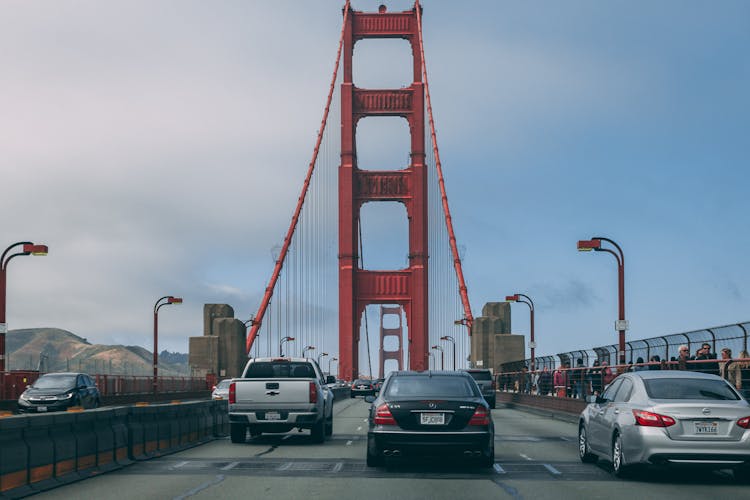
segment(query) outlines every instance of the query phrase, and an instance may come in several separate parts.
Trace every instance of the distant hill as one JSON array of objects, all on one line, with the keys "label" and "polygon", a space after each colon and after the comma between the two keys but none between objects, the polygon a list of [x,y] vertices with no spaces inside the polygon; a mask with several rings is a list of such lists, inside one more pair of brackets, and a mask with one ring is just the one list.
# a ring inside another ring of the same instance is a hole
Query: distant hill
[{"label": "distant hill", "polygon": [[[152,352],[140,346],[111,345],[91,344],[85,339],[65,330],[55,328],[11,329],[6,336],[6,365],[12,370],[71,371],[79,371],[91,374],[112,374],[149,375],[153,374],[152,361]],[[159,356],[159,374],[165,376],[190,376],[187,354],[162,351]]]}]

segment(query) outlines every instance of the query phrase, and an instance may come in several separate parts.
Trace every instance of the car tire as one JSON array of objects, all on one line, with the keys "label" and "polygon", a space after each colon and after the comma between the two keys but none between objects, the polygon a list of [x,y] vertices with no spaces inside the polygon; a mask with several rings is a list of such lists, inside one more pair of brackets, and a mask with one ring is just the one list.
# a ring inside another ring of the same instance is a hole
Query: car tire
[{"label": "car tire", "polygon": [[244,443],[246,440],[247,428],[246,424],[232,423],[230,425],[230,438],[232,443]]},{"label": "car tire", "polygon": [[93,408],[99,408],[100,404],[100,400],[98,399],[97,398],[94,402]]},{"label": "car tire", "polygon": [[333,416],[331,413],[331,415],[327,420],[326,418],[325,431],[325,436],[332,436],[333,432]]},{"label": "car tire", "polygon": [[253,426],[249,426],[248,428],[251,438],[254,438],[259,436],[262,435],[262,431],[257,427]]},{"label": "car tire", "polygon": [[368,442],[367,448],[366,463],[367,467],[378,467],[384,465],[384,458],[379,452],[379,451],[375,445]]},{"label": "car tire", "polygon": [[582,463],[594,463],[598,460],[597,456],[591,453],[588,441],[586,428],[582,423],[579,427],[578,440],[578,445],[579,457]]},{"label": "car tire", "polygon": [[494,466],[495,460],[495,454],[494,443],[487,452],[483,454],[480,462],[480,466],[484,468],[490,468]]},{"label": "car tire", "polygon": [[313,443],[319,444],[325,442],[325,432],[326,422],[324,417],[320,421],[315,423],[311,429],[311,439]]},{"label": "car tire", "polygon": [[619,433],[616,433],[612,442],[612,456],[613,474],[619,478],[625,478],[632,477],[634,470],[634,466],[624,464],[624,459],[622,438]]},{"label": "car tire", "polygon": [[487,400],[488,403],[491,409],[495,409],[496,407],[496,398],[494,397],[492,398]]}]

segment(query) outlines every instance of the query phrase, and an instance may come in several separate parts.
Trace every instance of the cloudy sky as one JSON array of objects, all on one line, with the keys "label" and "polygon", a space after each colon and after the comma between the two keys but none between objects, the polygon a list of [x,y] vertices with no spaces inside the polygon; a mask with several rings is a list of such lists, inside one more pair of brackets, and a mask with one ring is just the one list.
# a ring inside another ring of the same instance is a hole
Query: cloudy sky
[{"label": "cloudy sky", "polygon": [[[750,195],[750,57],[750,3],[743,1],[507,1],[443,2],[424,0],[425,48],[442,161],[474,314],[479,316],[482,305],[518,291],[535,299],[538,355],[616,343],[616,265],[610,255],[577,253],[576,240],[605,235],[620,243],[626,255],[626,308],[633,339],[750,320]],[[161,309],[160,347],[187,353],[189,336],[201,335],[203,303],[230,303],[241,320],[254,314],[272,269],[271,249],[283,239],[314,144],[338,42],[343,1],[6,1],[0,17],[0,248],[24,239],[50,245],[49,257],[15,259],[8,270],[8,328],[61,327],[95,342],[151,346],[153,303],[169,293],[185,297],[183,306]],[[408,49],[397,40],[378,53],[368,41],[355,56],[355,83],[365,87],[396,87],[409,84]],[[514,332],[528,333],[528,313],[514,305]],[[375,11],[381,2],[359,0],[354,8]],[[408,10],[412,1],[385,2],[390,10]]]}]

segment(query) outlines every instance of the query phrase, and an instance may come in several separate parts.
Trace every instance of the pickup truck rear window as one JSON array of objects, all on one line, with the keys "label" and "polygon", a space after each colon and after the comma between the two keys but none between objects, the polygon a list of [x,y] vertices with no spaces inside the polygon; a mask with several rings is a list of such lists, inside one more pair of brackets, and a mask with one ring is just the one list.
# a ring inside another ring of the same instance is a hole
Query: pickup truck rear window
[{"label": "pickup truck rear window", "polygon": [[250,365],[245,373],[244,378],[253,378],[257,379],[274,378],[316,378],[315,372],[313,368],[309,363],[299,362],[257,362]]}]

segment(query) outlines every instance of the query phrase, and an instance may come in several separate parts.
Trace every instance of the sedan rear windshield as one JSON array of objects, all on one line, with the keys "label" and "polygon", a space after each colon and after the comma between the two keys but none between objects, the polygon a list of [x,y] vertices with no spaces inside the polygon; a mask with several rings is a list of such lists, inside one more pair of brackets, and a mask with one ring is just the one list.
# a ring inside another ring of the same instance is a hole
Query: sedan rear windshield
[{"label": "sedan rear windshield", "polygon": [[33,387],[39,389],[68,389],[74,387],[76,382],[76,375],[60,375],[52,376],[46,375],[48,376],[43,376],[33,383]]},{"label": "sedan rear windshield", "polygon": [[244,378],[316,378],[314,370],[311,364],[306,362],[256,362],[249,366]]},{"label": "sedan rear windshield", "polygon": [[387,386],[385,397],[390,398],[416,397],[421,398],[438,398],[443,397],[447,398],[458,397],[478,397],[479,395],[476,391],[476,384],[466,377],[444,376],[434,375],[436,376],[413,376],[395,377],[391,379]]},{"label": "sedan rear windshield", "polygon": [[736,400],[741,399],[724,380],[675,378],[659,378],[657,379],[644,380],[647,393],[651,399],[673,399],[710,400]]}]

